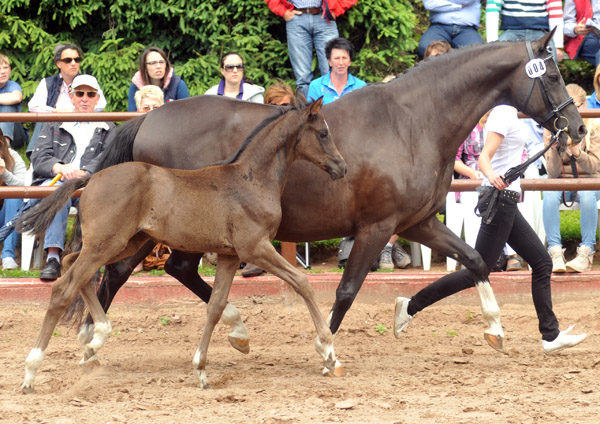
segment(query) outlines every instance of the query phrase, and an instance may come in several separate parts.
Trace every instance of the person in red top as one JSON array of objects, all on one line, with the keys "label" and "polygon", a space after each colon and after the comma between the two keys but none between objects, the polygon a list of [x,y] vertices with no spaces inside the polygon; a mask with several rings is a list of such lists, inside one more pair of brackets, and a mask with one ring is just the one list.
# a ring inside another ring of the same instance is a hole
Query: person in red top
[{"label": "person in red top", "polygon": [[313,46],[316,52],[321,76],[325,75],[330,71],[324,48],[326,42],[339,36],[336,22],[336,18],[344,13],[358,1],[355,0],[265,0],[270,10],[285,20],[288,44],[289,57],[296,80],[296,86],[301,90],[305,97],[308,95],[308,87],[313,78],[312,70]]},{"label": "person in red top", "polygon": [[564,4],[564,20],[565,50],[572,60],[583,59],[597,67],[600,62],[600,0],[566,0]]}]

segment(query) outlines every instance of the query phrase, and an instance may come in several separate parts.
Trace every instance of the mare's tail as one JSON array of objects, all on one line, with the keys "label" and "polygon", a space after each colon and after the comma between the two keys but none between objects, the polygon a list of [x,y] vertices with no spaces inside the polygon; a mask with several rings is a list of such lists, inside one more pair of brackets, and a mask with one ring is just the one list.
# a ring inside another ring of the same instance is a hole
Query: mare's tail
[{"label": "mare's tail", "polygon": [[116,164],[133,161],[133,144],[140,127],[144,121],[146,115],[141,116],[130,120],[119,126],[110,132],[107,141],[107,147],[102,153],[102,157],[97,167],[96,172]]},{"label": "mare's tail", "polygon": [[17,221],[15,225],[17,231],[21,233],[26,232],[30,232],[37,235],[44,231],[49,227],[55,216],[65,205],[74,192],[80,188],[85,187],[91,178],[91,176],[87,176],[81,178],[67,181],[53,193],[25,212]]}]

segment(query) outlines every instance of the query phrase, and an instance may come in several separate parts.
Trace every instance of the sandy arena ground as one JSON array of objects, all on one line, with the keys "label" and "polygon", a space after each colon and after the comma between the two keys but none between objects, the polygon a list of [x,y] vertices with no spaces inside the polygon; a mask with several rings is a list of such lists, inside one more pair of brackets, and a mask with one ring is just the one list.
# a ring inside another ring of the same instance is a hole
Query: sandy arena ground
[{"label": "sandy arena ground", "polygon": [[[482,339],[484,327],[477,299],[472,294],[457,296],[417,315],[400,341],[388,330],[380,334],[375,328],[392,327],[393,299],[360,299],[349,312],[336,339],[336,351],[349,375],[335,379],[320,376],[322,364],[313,347],[315,332],[303,303],[265,297],[236,299],[251,334],[251,353],[244,356],[231,348],[227,340],[228,330],[222,325],[217,326],[209,352],[208,376],[212,389],[200,390],[190,364],[204,323],[205,305],[193,301],[154,305],[115,305],[109,313],[114,332],[99,354],[101,364],[95,367],[78,366],[81,352],[74,329],[60,325],[51,341],[36,381],[36,394],[21,395],[25,359],[37,335],[47,305],[34,303],[0,304],[0,423],[269,423],[591,423],[600,423],[600,332],[599,293],[578,301],[554,296],[555,310],[564,329],[575,322],[577,331],[587,331],[590,336],[583,344],[554,356],[543,356],[535,313],[529,296],[501,302],[508,355],[497,354]],[[332,305],[332,297],[318,301],[324,315]]]}]

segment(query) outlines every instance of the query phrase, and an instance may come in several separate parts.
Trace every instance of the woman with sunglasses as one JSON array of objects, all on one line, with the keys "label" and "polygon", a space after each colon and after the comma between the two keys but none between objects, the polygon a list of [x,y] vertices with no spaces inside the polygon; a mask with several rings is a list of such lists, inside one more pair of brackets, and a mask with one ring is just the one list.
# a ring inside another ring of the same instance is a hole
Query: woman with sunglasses
[{"label": "woman with sunglasses", "polygon": [[132,79],[132,82],[129,89],[128,106],[128,111],[132,112],[137,110],[135,95],[138,90],[147,85],[154,85],[163,90],[165,103],[181,99],[190,97],[188,87],[182,78],[174,74],[174,69],[170,63],[165,52],[157,46],[151,46],[144,50],[140,59],[140,70],[136,72]]},{"label": "woman with sunglasses", "polygon": [[208,95],[219,95],[227,97],[259,103],[263,103],[263,98],[264,88],[247,82],[244,77],[244,64],[240,55],[235,52],[229,52],[224,55],[221,60],[221,70],[222,78],[219,84],[212,87],[204,93]]}]

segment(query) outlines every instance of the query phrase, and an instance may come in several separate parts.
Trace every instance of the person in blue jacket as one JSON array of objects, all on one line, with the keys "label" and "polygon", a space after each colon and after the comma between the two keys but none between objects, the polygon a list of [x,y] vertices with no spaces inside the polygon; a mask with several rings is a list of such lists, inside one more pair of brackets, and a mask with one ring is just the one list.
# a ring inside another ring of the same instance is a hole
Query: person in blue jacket
[{"label": "person in blue jacket", "polygon": [[135,93],[144,86],[149,85],[155,85],[159,87],[163,90],[165,103],[189,97],[188,87],[181,77],[175,75],[174,70],[169,61],[165,52],[157,46],[151,46],[144,50],[140,59],[140,70],[136,72],[132,79],[132,82],[129,89],[128,104],[128,111],[132,112],[137,110],[135,99]]},{"label": "person in blue jacket", "polygon": [[326,57],[330,67],[329,73],[312,81],[309,86],[308,97],[309,101],[316,100],[323,95],[323,104],[327,104],[352,91],[365,86],[365,82],[353,76],[348,71],[354,56],[354,48],[351,42],[344,38],[339,37],[330,40],[326,43],[325,48]]}]

